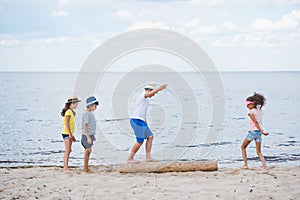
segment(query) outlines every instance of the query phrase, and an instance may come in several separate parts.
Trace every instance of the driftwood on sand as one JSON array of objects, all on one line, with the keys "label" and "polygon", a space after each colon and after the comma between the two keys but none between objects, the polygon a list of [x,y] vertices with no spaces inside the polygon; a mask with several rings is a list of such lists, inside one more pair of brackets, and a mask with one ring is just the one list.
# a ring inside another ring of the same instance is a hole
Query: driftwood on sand
[{"label": "driftwood on sand", "polygon": [[192,161],[194,162],[181,161],[171,162],[173,161],[168,162],[164,161],[165,162],[154,162],[134,163],[136,164],[132,163],[121,164],[119,167],[119,172],[122,173],[151,173],[176,172],[198,171],[215,171],[219,168],[216,161]]}]

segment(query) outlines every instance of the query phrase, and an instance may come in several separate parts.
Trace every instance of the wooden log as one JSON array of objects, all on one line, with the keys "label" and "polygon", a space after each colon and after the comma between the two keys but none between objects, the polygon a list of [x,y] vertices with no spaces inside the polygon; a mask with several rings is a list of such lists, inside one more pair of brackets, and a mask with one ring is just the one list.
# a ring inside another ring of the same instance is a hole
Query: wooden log
[{"label": "wooden log", "polygon": [[165,162],[146,162],[134,164],[130,163],[122,164],[119,167],[119,172],[122,173],[153,173],[174,172],[178,172],[197,171],[215,171],[219,168],[216,161],[203,161],[195,162],[197,161],[189,162],[185,161],[169,162],[163,161]]}]

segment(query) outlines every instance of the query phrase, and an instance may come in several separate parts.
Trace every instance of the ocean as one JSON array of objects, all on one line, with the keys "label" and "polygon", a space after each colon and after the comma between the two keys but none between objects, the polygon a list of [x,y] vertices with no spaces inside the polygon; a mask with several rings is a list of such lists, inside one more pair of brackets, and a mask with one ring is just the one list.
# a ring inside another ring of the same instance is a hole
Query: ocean
[{"label": "ocean", "polygon": [[[76,110],[76,131],[75,136],[78,141],[73,144],[69,165],[74,166],[82,166],[84,150],[80,143],[81,133],[81,114],[85,108],[85,98],[89,95],[95,95],[100,101],[100,105],[95,112],[97,127],[96,141],[91,155],[90,165],[115,165],[126,162],[131,148],[135,141],[129,122],[130,111],[136,96],[143,92],[143,85],[151,81],[157,83],[168,83],[168,89],[160,92],[151,101],[148,116],[148,122],[154,134],[154,141],[152,150],[154,158],[167,161],[184,160],[217,160],[220,167],[236,168],[243,165],[240,147],[247,133],[248,123],[247,109],[243,104],[244,100],[255,92],[265,95],[268,101],[264,109],[263,126],[265,130],[269,132],[269,136],[263,136],[262,151],[268,165],[292,166],[300,165],[300,102],[299,86],[300,82],[300,72],[220,72],[220,79],[208,83],[202,74],[188,72],[168,73],[164,72],[150,73],[136,72],[132,74],[113,72],[105,73],[97,80],[85,78],[86,84],[78,85],[78,73],[56,72],[0,72],[0,167],[35,166],[63,166],[64,143],[61,135],[62,119],[60,113],[68,97],[74,94],[79,96],[83,100]],[[249,162],[249,167],[260,166],[261,164],[255,152],[255,145],[253,141],[247,149]],[[136,158],[143,161],[145,155],[144,144]],[[222,123],[214,121],[214,117],[221,119]],[[222,84],[217,86],[217,82]]]}]

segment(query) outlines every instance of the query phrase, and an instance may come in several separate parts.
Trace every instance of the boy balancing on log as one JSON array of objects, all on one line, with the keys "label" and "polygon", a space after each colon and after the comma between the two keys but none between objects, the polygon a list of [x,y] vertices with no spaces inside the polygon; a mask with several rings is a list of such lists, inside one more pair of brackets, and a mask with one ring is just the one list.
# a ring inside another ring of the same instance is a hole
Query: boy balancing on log
[{"label": "boy balancing on log", "polygon": [[145,148],[146,148],[146,156],[145,161],[148,162],[153,162],[157,160],[152,159],[151,155],[151,151],[153,138],[153,134],[148,126],[146,119],[146,116],[149,105],[149,99],[155,95],[155,94],[164,89],[167,87],[167,84],[164,84],[159,87],[157,87],[153,84],[149,84],[143,89],[145,89],[145,93],[137,97],[135,107],[130,118],[130,122],[131,126],[133,129],[136,137],[136,141],[137,141],[133,146],[130,155],[128,159],[128,163],[139,163],[139,161],[134,160],[134,157],[137,152],[143,143],[145,138],[147,140]]}]

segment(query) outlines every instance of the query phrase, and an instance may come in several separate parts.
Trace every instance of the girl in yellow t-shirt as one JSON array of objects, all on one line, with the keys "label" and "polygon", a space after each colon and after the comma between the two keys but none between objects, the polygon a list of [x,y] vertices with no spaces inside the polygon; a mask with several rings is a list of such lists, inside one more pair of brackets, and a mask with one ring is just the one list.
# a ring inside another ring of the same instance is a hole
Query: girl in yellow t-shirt
[{"label": "girl in yellow t-shirt", "polygon": [[75,122],[74,118],[75,114],[74,109],[76,109],[78,105],[78,102],[82,102],[75,96],[71,96],[73,97],[68,98],[68,100],[65,104],[65,106],[62,110],[61,114],[64,118],[63,121],[62,136],[64,140],[65,147],[64,160],[64,170],[68,170],[68,164],[69,158],[71,151],[72,142],[75,142],[76,140],[74,136]]}]

